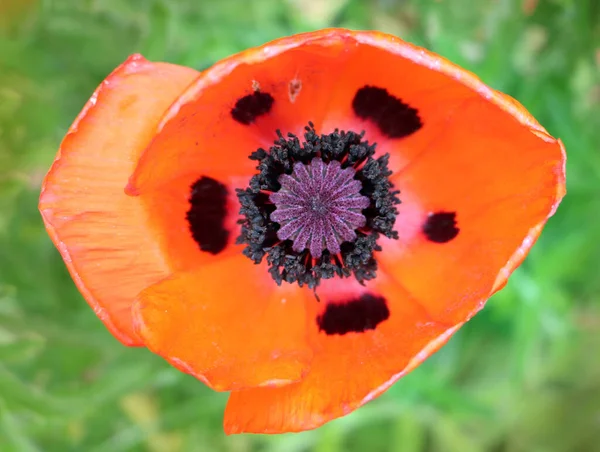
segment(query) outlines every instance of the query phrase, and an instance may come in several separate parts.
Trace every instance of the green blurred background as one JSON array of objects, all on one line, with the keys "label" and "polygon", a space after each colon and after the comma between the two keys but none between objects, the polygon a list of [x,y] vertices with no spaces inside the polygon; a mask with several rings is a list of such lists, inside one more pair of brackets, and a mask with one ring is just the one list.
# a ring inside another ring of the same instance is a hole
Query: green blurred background
[{"label": "green blurred background", "polygon": [[[600,451],[600,39],[600,0],[252,0],[0,0],[0,451],[321,451],[489,451],[493,452]],[[568,195],[523,266],[514,275],[507,286],[433,358],[391,388],[386,394],[354,413],[314,431],[277,436],[244,435],[225,438],[221,424],[226,395],[214,393],[143,349],[126,349],[111,337],[78,293],[44,230],[36,206],[40,183],[67,128],[100,81],[130,53],[140,52],[152,60],[163,60],[203,69],[222,57],[281,36],[331,25],[384,30],[426,47],[477,73],[485,82],[518,98],[552,134],[563,139],[568,152]]]}]

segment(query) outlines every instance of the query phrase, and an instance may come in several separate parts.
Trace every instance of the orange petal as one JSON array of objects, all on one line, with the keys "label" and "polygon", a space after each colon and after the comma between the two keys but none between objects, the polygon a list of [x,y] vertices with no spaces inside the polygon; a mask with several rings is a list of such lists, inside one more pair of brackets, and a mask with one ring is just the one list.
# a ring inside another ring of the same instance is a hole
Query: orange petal
[{"label": "orange petal", "polygon": [[[277,137],[275,132],[279,128],[285,136],[289,131],[301,136],[309,120],[318,125],[328,108],[328,94],[338,82],[338,75],[343,69],[343,62],[347,59],[353,43],[344,32],[327,30],[319,33],[299,35],[283,39],[241,53],[221,61],[203,73],[173,105],[159,126],[156,137],[144,153],[128,187],[130,194],[142,194],[188,171],[200,174],[207,171],[218,177],[254,175],[256,163],[247,157],[259,147],[269,147]],[[233,111],[241,98],[254,96],[270,96],[273,100],[268,111],[246,117],[247,123],[234,119]]]},{"label": "orange petal", "polygon": [[264,265],[256,265],[242,254],[227,259],[223,259],[189,273],[184,273],[156,284],[141,293],[134,309],[134,313],[139,333],[150,350],[162,356],[175,366],[220,391],[260,386],[275,386],[299,380],[308,369],[312,353],[306,341],[306,319],[304,294],[299,288],[287,285],[279,288],[268,274]]},{"label": "orange petal", "polygon": [[[309,372],[300,382],[276,388],[259,388],[232,392],[225,413],[224,427],[227,434],[247,432],[260,433],[278,433],[311,429],[333,419],[347,414],[385,391],[391,384],[411,370],[442,345],[460,325],[446,325],[432,321],[420,305],[392,281],[379,278],[375,282],[370,281],[365,288],[356,282],[328,280],[319,291],[320,303],[312,301],[312,313],[309,325],[310,339],[315,355]],[[356,299],[365,294],[386,299],[390,317],[376,325],[374,329],[343,334],[328,334],[319,330],[316,319],[323,315],[329,303],[336,304],[349,299]]]},{"label": "orange petal", "polygon": [[[469,100],[480,97],[478,93],[453,76],[450,69],[455,69],[453,65],[442,58],[429,53],[397,38],[377,33],[355,35],[356,43],[351,57],[344,62],[344,77],[340,78],[331,96],[328,112],[322,123],[322,131],[326,133],[336,128],[358,131],[366,130],[365,139],[377,143],[377,154],[391,153],[390,169],[396,172],[432,145],[454,115],[459,114],[462,107]],[[381,88],[410,107],[416,109],[422,123],[422,127],[402,138],[391,138],[381,131],[371,120],[358,117],[352,109],[353,100],[358,91],[365,86]],[[467,71],[461,70],[466,75],[470,75]]]},{"label": "orange petal", "polygon": [[[504,284],[509,274],[521,261],[538,236],[542,225],[554,212],[564,193],[564,155],[561,143],[529,125],[488,100],[481,98],[469,102],[449,123],[433,146],[394,176],[394,182],[401,191],[402,202],[396,224],[400,237],[397,241],[389,240],[382,243],[383,251],[377,256],[382,269],[397,280],[409,293],[420,301],[435,319],[451,323],[467,319],[483,306],[486,299]],[[436,212],[455,212],[459,234],[445,244],[429,241],[422,231],[429,214]]]},{"label": "orange petal", "polygon": [[148,62],[139,55],[134,55],[109,75],[95,92],[73,124],[61,145],[58,155],[43,184],[39,207],[48,232],[61,254],[80,291],[109,330],[123,343],[129,345],[142,345],[133,330],[131,315],[131,306],[136,295],[144,288],[168,275],[170,271],[159,250],[154,236],[147,230],[145,212],[139,200],[125,195],[124,188],[142,150],[147,146],[162,115],[177,96],[199,74],[194,70],[169,64]]}]

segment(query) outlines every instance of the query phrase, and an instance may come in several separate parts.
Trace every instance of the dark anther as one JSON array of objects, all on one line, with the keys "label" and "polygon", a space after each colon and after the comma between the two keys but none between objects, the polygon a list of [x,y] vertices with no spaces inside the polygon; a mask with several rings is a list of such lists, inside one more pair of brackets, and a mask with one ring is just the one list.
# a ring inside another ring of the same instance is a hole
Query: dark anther
[{"label": "dark anther", "polygon": [[322,315],[317,318],[317,323],[320,331],[328,335],[343,335],[353,331],[358,333],[374,329],[382,322],[388,319],[390,314],[386,301],[383,297],[366,293],[355,299],[342,303],[331,303],[327,304],[325,311]]},{"label": "dark anther", "polygon": [[247,125],[251,124],[260,116],[269,113],[274,103],[274,98],[268,93],[258,91],[254,91],[253,93],[238,99],[235,105],[231,110],[231,115],[233,119],[242,124]]},{"label": "dark anther", "polygon": [[302,142],[292,133],[286,138],[278,131],[278,138],[269,150],[259,149],[249,157],[258,162],[256,175],[251,178],[248,188],[236,191],[241,205],[241,234],[236,243],[245,244],[244,254],[258,264],[266,257],[271,276],[279,285],[284,281],[315,288],[322,279],[354,276],[360,282],[375,278],[377,267],[373,252],[382,250],[376,242],[381,234],[391,238],[398,238],[394,228],[399,200],[389,179],[388,154],[374,158],[375,146],[363,140],[363,134],[335,130],[329,134],[319,136],[309,123]]},{"label": "dark anther", "polygon": [[208,252],[212,254],[218,254],[225,248],[228,242],[229,232],[225,229],[224,225],[227,214],[227,188],[217,180],[203,176],[191,186],[191,194],[189,199],[190,207],[186,216],[189,226],[190,232],[202,251]]},{"label": "dark anther", "polygon": [[437,212],[429,214],[426,222],[423,226],[423,232],[429,240],[438,243],[445,243],[455,238],[459,232],[459,228],[456,227],[456,212]]},{"label": "dark anther", "polygon": [[352,103],[353,110],[358,117],[372,121],[380,130],[383,134],[389,138],[400,138],[408,136],[419,130],[423,125],[417,110],[411,107],[392,95],[385,89],[368,85],[359,89],[356,93]]}]

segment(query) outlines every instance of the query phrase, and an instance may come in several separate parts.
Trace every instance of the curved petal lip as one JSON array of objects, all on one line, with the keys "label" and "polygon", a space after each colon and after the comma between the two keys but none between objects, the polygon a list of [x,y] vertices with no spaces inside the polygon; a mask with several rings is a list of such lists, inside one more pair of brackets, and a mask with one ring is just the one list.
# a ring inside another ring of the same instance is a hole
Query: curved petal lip
[{"label": "curved petal lip", "polygon": [[[131,335],[123,333],[121,329],[116,326],[107,312],[88,289],[85,283],[80,276],[72,259],[68,248],[61,240],[59,235],[51,222],[52,214],[46,209],[40,208],[40,212],[46,229],[52,241],[57,248],[76,286],[82,295],[89,304],[93,308],[94,312],[112,334],[122,343],[129,346],[143,346],[141,339],[132,337]],[[44,196],[44,188],[42,188],[42,196]],[[41,200],[40,205],[42,204],[43,200]]]},{"label": "curved petal lip", "polygon": [[[132,144],[142,139],[147,128],[156,122],[176,97],[198,74],[196,70],[166,63],[152,63],[135,53],[109,74],[97,88],[76,118],[64,137],[54,160],[42,183],[38,207],[48,234],[58,250],[77,288],[109,331],[122,343],[129,346],[141,346],[145,345],[133,330],[133,325],[124,318],[131,316],[122,304],[111,306],[113,300],[98,293],[99,275],[92,276],[95,283],[90,284],[86,275],[90,268],[89,261],[86,269],[82,267],[80,254],[86,249],[85,245],[78,251],[79,242],[73,237],[66,239],[61,229],[65,225],[73,226],[80,220],[85,223],[85,215],[95,212],[85,210],[85,195],[81,194],[74,203],[66,207],[65,194],[77,192],[77,185],[82,177],[76,168],[85,168],[76,160],[83,156],[89,159],[95,156],[106,158],[107,149],[99,150],[101,145],[96,143],[96,149],[84,156],[86,140],[103,128],[102,118],[96,117],[96,113],[106,118],[108,112],[113,117],[123,112],[135,111],[134,104],[139,109],[142,103],[150,112],[146,123],[134,114],[129,119],[137,120],[134,138],[126,140],[128,144],[123,149],[115,148],[113,152],[121,154],[114,160],[131,165],[131,160],[136,159],[143,147],[134,149]],[[170,271],[158,255],[148,251],[154,262],[151,273],[145,275],[146,279],[165,277]],[[158,82],[165,90],[160,97],[149,98],[139,92]],[[124,189],[126,182],[124,177],[121,186],[110,186],[109,190],[113,196],[125,196]],[[114,135],[124,133],[132,134],[130,130],[114,131]],[[135,284],[127,280],[129,292]],[[144,288],[141,281],[139,290]],[[91,242],[91,233],[87,245]],[[114,284],[113,280],[106,285]]]},{"label": "curved petal lip", "polygon": [[436,352],[463,326],[465,322],[461,322],[445,331],[437,337],[433,339],[415,355],[402,371],[390,377],[388,381],[374,389],[362,399],[352,404],[345,406],[343,411],[334,414],[329,416],[321,414],[316,415],[311,418],[310,422],[301,423],[292,428],[281,429],[277,428],[270,428],[256,429],[248,428],[238,423],[228,421],[227,410],[226,411],[224,423],[224,431],[227,435],[244,433],[267,434],[296,433],[304,431],[316,429],[329,422],[344,416],[352,412],[381,395],[400,379],[412,371],[428,358]]},{"label": "curved petal lip", "polygon": [[555,213],[562,200],[566,194],[566,155],[564,145],[560,139],[555,140],[544,132],[544,136],[550,138],[544,140],[554,142],[559,145],[562,158],[562,164],[560,168],[557,168],[556,177],[557,177],[556,190],[552,204],[546,218],[531,228],[519,247],[514,252],[503,267],[499,271],[488,296],[479,303],[474,310],[471,311],[465,320],[465,322],[469,320],[484,307],[490,297],[500,290],[506,285],[511,274],[520,266],[539,237],[546,223]]},{"label": "curved petal lip", "polygon": [[364,33],[357,32],[352,34],[358,42],[367,44],[382,48],[430,69],[447,75],[469,87],[486,99],[498,105],[525,125],[546,135],[550,141],[555,141],[526,109],[515,99],[503,93],[498,92],[485,84],[473,73],[451,62],[443,57],[425,49],[404,41],[397,37],[382,32]]},{"label": "curved petal lip", "polygon": [[[46,231],[59,252],[78,290],[93,309],[95,313],[113,335],[122,343],[129,346],[143,346],[141,339],[125,333],[117,327],[109,315],[96,298],[88,289],[86,284],[81,277],[71,256],[68,246],[61,240],[60,235],[53,224],[54,216],[53,210],[44,206],[51,203],[52,194],[47,191],[47,186],[55,170],[61,161],[62,155],[62,145],[61,145],[50,169],[42,182],[38,206]],[[77,133],[80,124],[86,117],[91,108],[95,106],[99,95],[103,89],[104,84],[101,84],[86,103],[68,130],[63,141],[72,135]],[[107,79],[129,63],[139,60],[141,56],[133,55],[109,75]]]},{"label": "curved petal lip", "polygon": [[[490,296],[504,287],[513,271],[520,266],[539,237],[548,219],[554,215],[566,193],[566,152],[563,142],[559,139],[555,139],[551,137],[545,133],[536,134],[546,141],[555,142],[559,145],[561,156],[562,164],[560,168],[556,168],[556,178],[557,176],[556,190],[550,210],[545,220],[532,227],[520,246],[509,259],[503,268],[499,271],[491,291]],[[472,312],[471,316],[485,305],[485,300],[478,309]]]}]

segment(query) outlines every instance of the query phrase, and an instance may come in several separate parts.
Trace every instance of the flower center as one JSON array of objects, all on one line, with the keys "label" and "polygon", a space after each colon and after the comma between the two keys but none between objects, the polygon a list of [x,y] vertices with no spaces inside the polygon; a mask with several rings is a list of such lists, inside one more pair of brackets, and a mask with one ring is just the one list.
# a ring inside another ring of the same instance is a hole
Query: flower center
[{"label": "flower center", "polygon": [[311,122],[305,131],[303,144],[293,133],[286,138],[277,130],[278,138],[269,150],[259,149],[250,155],[250,159],[258,161],[257,174],[251,178],[248,188],[236,191],[241,205],[241,234],[237,242],[245,245],[244,254],[259,264],[266,255],[270,274],[279,285],[284,281],[315,288],[322,279],[354,276],[360,282],[375,278],[377,267],[374,252],[382,250],[376,242],[381,235],[397,239],[397,234],[393,229],[397,213],[396,205],[400,202],[389,179],[388,154],[374,158],[375,147],[363,139],[364,133],[337,131],[324,135],[317,135]]},{"label": "flower center", "polygon": [[366,218],[360,213],[370,205],[369,199],[359,193],[363,185],[354,178],[356,171],[351,167],[342,169],[340,162],[335,160],[325,164],[320,158],[316,157],[307,165],[300,162],[294,163],[292,175],[282,174],[279,179],[282,188],[277,192],[272,193],[269,198],[276,208],[270,216],[271,220],[280,224],[277,236],[280,240],[292,240],[292,249],[297,252],[301,252],[308,248],[312,257],[320,257],[325,249],[334,254],[339,253],[341,244],[346,241],[351,242],[357,238],[355,230],[366,225]]}]

